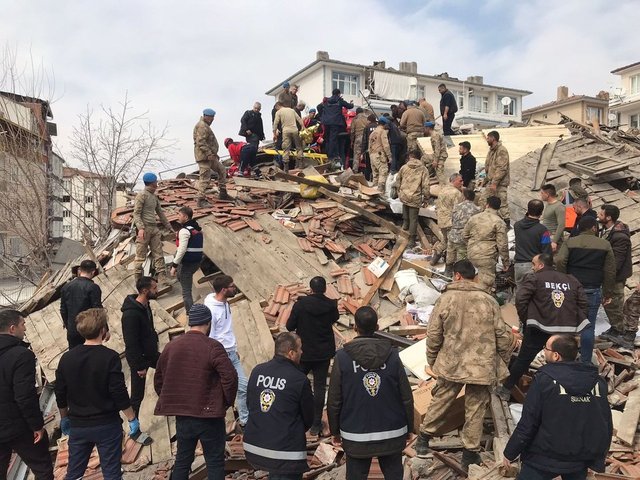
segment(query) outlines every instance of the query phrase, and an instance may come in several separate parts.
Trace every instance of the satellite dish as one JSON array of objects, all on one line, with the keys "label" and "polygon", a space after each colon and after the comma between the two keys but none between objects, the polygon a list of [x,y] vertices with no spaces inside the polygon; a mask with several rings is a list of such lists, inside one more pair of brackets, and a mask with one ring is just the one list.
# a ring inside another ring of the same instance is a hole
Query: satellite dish
[{"label": "satellite dish", "polygon": [[617,119],[617,115],[614,113],[609,113],[608,118],[611,121],[615,121]]},{"label": "satellite dish", "polygon": [[507,106],[511,104],[512,100],[511,97],[506,96],[501,99],[501,103],[503,106]]},{"label": "satellite dish", "polygon": [[369,97],[371,93],[369,89],[363,89],[365,90],[361,91],[363,97],[367,98]]}]

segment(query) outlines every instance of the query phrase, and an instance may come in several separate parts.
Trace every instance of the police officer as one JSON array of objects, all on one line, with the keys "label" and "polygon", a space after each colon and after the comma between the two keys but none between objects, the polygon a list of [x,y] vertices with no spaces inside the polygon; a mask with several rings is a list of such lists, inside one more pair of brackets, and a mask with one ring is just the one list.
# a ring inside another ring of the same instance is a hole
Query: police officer
[{"label": "police officer", "polygon": [[302,474],[308,470],[305,432],[312,425],[314,410],[313,397],[309,380],[298,367],[302,353],[302,343],[297,334],[290,332],[280,333],[275,340],[275,355],[273,359],[254,368],[249,379],[247,390],[247,404],[249,412],[249,418],[244,431],[244,449],[247,460],[256,468],[268,471],[270,480],[283,479],[291,480],[302,479]]},{"label": "police officer", "polygon": [[330,381],[327,408],[329,422],[334,444],[341,444],[347,456],[346,467],[346,479],[367,479],[372,458],[377,456],[384,477],[388,479],[403,479],[402,454],[409,429],[413,422],[413,399],[408,379],[397,351],[388,340],[372,337],[378,327],[378,319],[375,310],[367,305],[357,310],[355,316],[355,330],[359,335],[336,353]]}]

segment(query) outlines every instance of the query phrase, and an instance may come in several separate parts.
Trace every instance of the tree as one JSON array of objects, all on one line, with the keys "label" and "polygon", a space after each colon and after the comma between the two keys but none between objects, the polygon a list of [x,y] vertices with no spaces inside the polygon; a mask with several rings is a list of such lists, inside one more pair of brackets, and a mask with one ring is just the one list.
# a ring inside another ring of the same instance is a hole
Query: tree
[{"label": "tree", "polygon": [[[144,170],[166,164],[165,156],[173,150],[176,141],[168,138],[168,125],[160,129],[155,128],[147,117],[148,111],[135,115],[130,98],[125,94],[124,98],[117,109],[101,105],[97,114],[88,105],[85,114],[79,115],[79,124],[74,127],[70,143],[71,149],[71,156],[90,172],[102,178],[104,194],[96,195],[96,200],[103,204],[98,207],[110,212],[114,209],[117,188],[121,185],[135,185]],[[109,231],[108,222],[104,227],[103,235]]]}]

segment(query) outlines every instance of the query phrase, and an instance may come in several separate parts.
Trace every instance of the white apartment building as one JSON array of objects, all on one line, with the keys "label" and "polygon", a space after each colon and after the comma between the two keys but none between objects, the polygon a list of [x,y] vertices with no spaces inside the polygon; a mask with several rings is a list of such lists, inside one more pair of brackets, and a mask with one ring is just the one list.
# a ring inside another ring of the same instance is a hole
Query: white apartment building
[{"label": "white apartment building", "polygon": [[635,128],[640,130],[640,61],[626,66],[615,69],[611,73],[620,76],[620,86],[613,89],[610,95],[609,108],[611,116],[610,125],[615,126],[619,126],[623,129]]}]

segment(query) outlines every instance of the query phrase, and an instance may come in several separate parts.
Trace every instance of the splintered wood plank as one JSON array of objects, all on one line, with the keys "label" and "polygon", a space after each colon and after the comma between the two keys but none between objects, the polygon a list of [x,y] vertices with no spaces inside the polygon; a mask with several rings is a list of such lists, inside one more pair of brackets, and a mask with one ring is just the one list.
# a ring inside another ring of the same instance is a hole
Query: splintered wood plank
[{"label": "splintered wood plank", "polygon": [[[634,439],[640,417],[640,389],[637,388],[629,394],[621,420],[619,429],[616,434],[616,437],[626,446],[634,446]],[[640,381],[640,373],[636,373],[634,379],[636,382]]]}]

